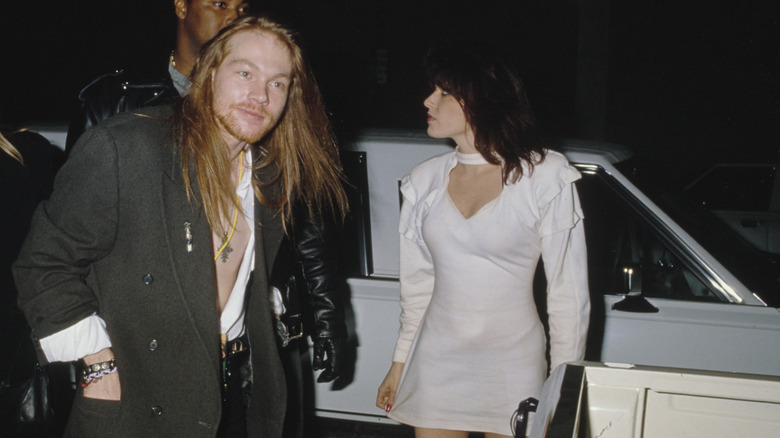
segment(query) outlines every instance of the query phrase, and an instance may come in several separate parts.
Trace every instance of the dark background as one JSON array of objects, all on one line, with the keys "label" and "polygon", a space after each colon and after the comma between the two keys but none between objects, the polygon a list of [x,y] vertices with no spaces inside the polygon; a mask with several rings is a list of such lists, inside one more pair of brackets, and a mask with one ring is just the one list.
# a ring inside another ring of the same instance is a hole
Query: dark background
[{"label": "dark background", "polygon": [[[299,31],[338,130],[372,127],[425,128],[422,101],[429,91],[420,66],[426,50],[433,41],[452,38],[488,39],[512,54],[522,72],[542,130],[551,135],[599,139],[657,152],[670,157],[701,158],[712,161],[776,161],[780,102],[780,61],[778,54],[780,3],[775,0],[730,1],[664,0],[650,2],[606,0],[420,0],[416,1],[328,0],[280,0],[275,3],[254,1],[253,9],[269,11],[292,23]],[[66,121],[77,104],[78,91],[100,73],[142,62],[164,62],[172,47],[174,23],[172,0],[137,0],[131,1],[65,0],[45,2],[4,2],[0,16],[0,124],[17,126],[34,121]]]}]

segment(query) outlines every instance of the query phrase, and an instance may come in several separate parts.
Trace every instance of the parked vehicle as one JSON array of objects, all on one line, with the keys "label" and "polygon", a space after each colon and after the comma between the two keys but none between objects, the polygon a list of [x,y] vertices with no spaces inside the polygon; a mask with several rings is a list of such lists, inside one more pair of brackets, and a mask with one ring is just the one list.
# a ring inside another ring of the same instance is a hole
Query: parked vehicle
[{"label": "parked vehicle", "polygon": [[634,366],[588,362],[575,362],[559,366],[545,384],[529,436],[533,438],[552,437],[597,437],[601,438],[668,437],[704,438],[719,437],[776,437],[780,426],[780,377],[669,368]]},{"label": "parked vehicle", "polygon": [[[667,186],[669,169],[653,167],[624,146],[565,139],[552,147],[563,152],[584,176],[577,184],[585,216],[592,310],[586,359],[596,361],[760,374],[780,376],[780,263],[772,254],[756,250],[699,204],[686,202],[683,187]],[[350,333],[356,343],[356,358],[352,375],[331,383],[315,384],[315,409],[318,416],[365,421],[391,422],[374,404],[377,388],[389,368],[399,325],[399,238],[397,230],[401,199],[399,188],[401,178],[424,159],[453,150],[445,141],[431,139],[421,132],[374,130],[342,142],[344,164],[351,182],[351,216],[344,230],[342,256],[352,305]],[[40,132],[56,144],[64,137],[64,127],[41,127]],[[537,305],[544,315],[544,283],[539,281]]]},{"label": "parked vehicle", "polygon": [[[654,170],[624,146],[565,139],[556,145],[584,175],[577,185],[585,215],[592,308],[587,358],[598,361],[780,375],[780,287],[777,260],[749,246],[707,211],[678,198],[682,188],[664,189],[665,169]],[[373,404],[377,387],[390,365],[399,324],[398,239],[397,226],[401,199],[398,183],[418,162],[453,149],[445,141],[430,139],[422,133],[391,131],[370,131],[344,144],[343,161],[354,186],[351,221],[343,238],[354,317],[354,332],[358,343],[354,377],[346,387],[320,383],[316,389],[317,415],[371,421],[389,421]],[[543,288],[541,283],[536,305],[544,312]]]},{"label": "parked vehicle", "polygon": [[780,254],[780,179],[776,165],[763,163],[719,164],[712,167],[689,184],[685,189],[688,196],[700,205],[707,208],[756,248],[776,254]]}]

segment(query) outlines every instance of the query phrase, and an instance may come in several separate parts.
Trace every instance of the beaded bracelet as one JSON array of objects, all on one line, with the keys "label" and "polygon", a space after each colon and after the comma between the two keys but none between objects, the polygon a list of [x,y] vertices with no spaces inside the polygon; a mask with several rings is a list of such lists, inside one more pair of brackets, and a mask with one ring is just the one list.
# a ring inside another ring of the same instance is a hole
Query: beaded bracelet
[{"label": "beaded bracelet", "polygon": [[82,377],[80,384],[81,387],[86,387],[91,383],[100,380],[103,376],[117,372],[115,360],[113,357],[110,361],[102,362],[84,366]]}]

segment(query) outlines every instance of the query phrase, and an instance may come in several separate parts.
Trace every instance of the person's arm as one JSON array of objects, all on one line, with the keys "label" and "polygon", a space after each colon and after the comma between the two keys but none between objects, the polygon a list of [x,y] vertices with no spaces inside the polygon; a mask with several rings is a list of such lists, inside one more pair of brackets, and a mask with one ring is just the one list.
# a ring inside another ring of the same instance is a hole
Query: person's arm
[{"label": "person's arm", "polygon": [[[91,380],[83,389],[83,396],[88,398],[117,401],[121,399],[121,389],[118,372],[119,365],[115,366],[117,371],[103,376],[99,379]],[[114,355],[111,349],[104,349],[92,354],[88,355],[83,358],[83,362],[87,366],[100,363],[109,362],[114,359]]]},{"label": "person's arm", "polygon": [[347,331],[345,319],[345,307],[346,303],[344,286],[339,276],[336,244],[333,240],[332,225],[326,224],[326,220],[316,221],[304,212],[296,217],[295,230],[295,258],[308,291],[308,302],[314,316],[315,332],[312,337],[314,345],[313,370],[324,370],[318,377],[317,382],[331,382],[343,372],[347,337]]},{"label": "person's arm", "polygon": [[[399,265],[399,277],[401,290],[400,299],[401,311],[399,335],[393,357],[394,362],[405,363],[415,335],[432,296],[434,283],[434,272],[432,259],[422,236],[420,213],[417,204],[421,195],[415,183],[419,171],[415,170],[403,179],[401,186],[401,192],[403,196],[399,222],[399,252],[400,256]],[[429,175],[423,172],[423,178]]]},{"label": "person's arm", "polygon": [[78,360],[86,356],[111,347],[111,342],[104,320],[96,315],[92,315],[60,331],[39,339],[40,347],[48,362],[65,362]]},{"label": "person's arm", "polygon": [[418,200],[418,194],[412,182],[412,176],[407,176],[402,181],[401,190],[403,197],[399,225],[399,245],[400,255],[399,276],[401,289],[400,302],[401,307],[400,326],[391,366],[385,378],[378,388],[376,406],[388,412],[392,409],[408,355],[420,323],[432,296],[434,283],[434,274],[431,256],[423,242],[415,205]]},{"label": "person's arm", "polygon": [[573,184],[568,184],[551,202],[545,212],[545,216],[559,219],[572,216],[575,222],[573,227],[566,225],[562,227],[548,221],[550,233],[542,236],[541,242],[545,273],[547,280],[547,310],[549,319],[551,370],[566,362],[583,359],[589,321],[590,307],[588,286],[587,259],[583,221],[576,190]]},{"label": "person's arm", "polygon": [[390,411],[393,405],[407,358],[420,323],[432,296],[434,279],[432,262],[427,252],[416,243],[402,234],[400,241],[400,248],[401,312],[399,333],[391,367],[378,390],[376,402],[377,407]]},{"label": "person's arm", "polygon": [[391,367],[378,390],[376,402],[377,407],[385,410],[388,414],[395,402],[395,398],[400,382],[403,373],[404,363],[393,361]]},{"label": "person's arm", "polygon": [[405,363],[420,323],[430,301],[433,292],[434,282],[433,264],[429,254],[416,243],[402,236],[400,242],[400,275],[401,293],[400,300],[401,310],[399,334],[393,357],[394,362]]},{"label": "person's arm", "polygon": [[[117,158],[113,138],[104,130],[97,129],[84,136],[80,150],[67,161],[57,176],[54,190],[49,200],[40,205],[31,221],[31,229],[13,269],[19,295],[18,302],[32,328],[34,339],[51,341],[79,324],[93,324],[99,308],[97,297],[86,281],[92,263],[105,257],[113,247],[117,224],[117,195],[118,191]],[[39,358],[44,364],[50,360],[70,360],[81,357],[88,357],[106,349],[110,344],[100,340],[100,330],[88,330],[95,338],[78,339],[74,330],[69,341],[43,342],[42,348],[51,350]]]}]

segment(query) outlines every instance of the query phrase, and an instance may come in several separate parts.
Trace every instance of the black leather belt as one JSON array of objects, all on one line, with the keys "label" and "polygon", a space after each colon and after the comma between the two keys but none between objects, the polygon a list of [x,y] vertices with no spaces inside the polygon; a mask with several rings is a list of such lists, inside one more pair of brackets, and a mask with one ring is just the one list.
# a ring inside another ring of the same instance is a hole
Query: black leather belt
[{"label": "black leather belt", "polygon": [[227,401],[229,387],[233,387],[234,392],[241,389],[241,367],[245,365],[249,359],[249,346],[248,337],[245,333],[244,335],[231,341],[228,341],[225,345],[224,357],[220,359],[221,377],[223,388],[223,401]]},{"label": "black leather belt", "polygon": [[249,346],[248,337],[246,333],[245,334],[233,340],[227,342],[225,348],[225,352],[227,357],[249,350]]}]

